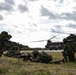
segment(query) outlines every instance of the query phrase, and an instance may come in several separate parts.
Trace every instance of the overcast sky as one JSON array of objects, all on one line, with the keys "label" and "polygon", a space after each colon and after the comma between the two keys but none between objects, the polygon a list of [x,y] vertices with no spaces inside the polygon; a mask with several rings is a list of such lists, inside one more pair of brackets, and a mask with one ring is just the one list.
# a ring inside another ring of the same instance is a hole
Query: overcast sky
[{"label": "overcast sky", "polygon": [[64,33],[76,33],[76,0],[0,0],[0,32],[5,31],[6,31],[10,34],[12,35],[12,39],[10,40],[17,42],[22,43],[20,44],[28,45],[30,47],[45,47],[47,41],[41,42],[33,42],[33,43],[30,41],[46,40],[52,37],[53,36],[58,36],[50,40],[55,41],[62,41],[63,38],[69,35]]}]

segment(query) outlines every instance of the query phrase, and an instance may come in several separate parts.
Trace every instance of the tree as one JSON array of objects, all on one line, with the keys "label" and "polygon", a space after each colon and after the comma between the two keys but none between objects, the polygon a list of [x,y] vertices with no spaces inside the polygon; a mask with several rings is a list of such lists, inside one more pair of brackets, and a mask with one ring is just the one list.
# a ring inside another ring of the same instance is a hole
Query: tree
[{"label": "tree", "polygon": [[7,33],[9,32],[3,31],[2,31],[0,35],[0,57],[1,57],[5,48],[5,43],[7,43],[8,42],[11,37],[12,39],[12,36]]}]

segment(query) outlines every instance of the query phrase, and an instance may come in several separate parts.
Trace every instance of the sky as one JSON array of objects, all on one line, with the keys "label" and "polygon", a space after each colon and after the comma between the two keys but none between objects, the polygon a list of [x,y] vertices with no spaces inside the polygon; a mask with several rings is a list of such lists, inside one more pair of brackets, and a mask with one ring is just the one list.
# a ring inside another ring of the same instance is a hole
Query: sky
[{"label": "sky", "polygon": [[[54,38],[50,40],[53,42],[62,41],[63,39],[63,38],[67,37],[70,33],[75,34],[76,32],[76,15],[75,17],[76,13],[76,0],[0,0],[0,32],[5,31],[6,31],[10,34],[12,35],[11,41],[17,42],[24,45],[28,45],[28,46],[33,48],[34,47],[39,47],[44,48],[46,44],[48,39],[54,36],[57,36]],[[46,40],[42,42],[31,42],[33,41],[37,41],[40,40]],[[64,34],[67,33],[69,34]]]}]

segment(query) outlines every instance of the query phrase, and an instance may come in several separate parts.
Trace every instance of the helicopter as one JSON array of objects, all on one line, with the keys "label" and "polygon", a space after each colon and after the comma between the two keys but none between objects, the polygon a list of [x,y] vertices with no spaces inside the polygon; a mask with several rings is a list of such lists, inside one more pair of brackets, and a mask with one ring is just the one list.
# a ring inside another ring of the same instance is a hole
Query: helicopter
[{"label": "helicopter", "polygon": [[[31,41],[34,42],[40,42],[47,41],[46,46],[45,44],[45,48],[52,50],[62,50],[64,45],[64,40],[65,38],[69,41],[68,37],[70,37],[73,35],[74,37],[75,35],[75,33],[71,33],[59,32],[55,31],[53,32],[58,33],[58,35],[50,37],[52,38],[45,40]],[[60,35],[61,34],[66,34],[70,36],[67,37],[67,36],[64,38],[63,37],[63,41],[61,42],[53,42],[50,40]],[[72,38],[73,41],[73,36]]]},{"label": "helicopter", "polygon": [[[63,42],[57,42],[53,43],[55,42],[51,43],[55,45],[58,44],[60,45],[56,47],[58,48],[56,49],[63,49],[63,47],[65,43],[66,42],[72,45],[73,46],[74,46],[75,49],[76,42],[76,33],[72,32],[68,32],[60,31],[53,30],[53,32],[59,34],[59,35],[64,34],[69,35],[67,36],[64,38],[63,37]],[[76,52],[76,51],[74,48],[75,52]],[[47,46],[47,45],[46,44],[46,46]]]},{"label": "helicopter", "polygon": [[56,50],[63,49],[63,42],[53,42],[50,40],[58,36],[57,34],[56,36],[52,36],[50,39],[44,40],[32,41],[33,42],[42,42],[47,41],[47,45],[46,43],[45,48],[52,50]]}]

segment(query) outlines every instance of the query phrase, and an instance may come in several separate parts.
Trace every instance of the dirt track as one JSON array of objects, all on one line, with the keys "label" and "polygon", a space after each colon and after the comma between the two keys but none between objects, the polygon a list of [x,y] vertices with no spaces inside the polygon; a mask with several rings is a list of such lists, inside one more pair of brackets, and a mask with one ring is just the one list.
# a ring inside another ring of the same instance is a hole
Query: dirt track
[{"label": "dirt track", "polygon": [[[62,52],[64,50],[37,50],[40,52],[44,51],[45,52]],[[34,50],[26,50],[24,51],[20,51],[23,52],[32,52]]]}]

